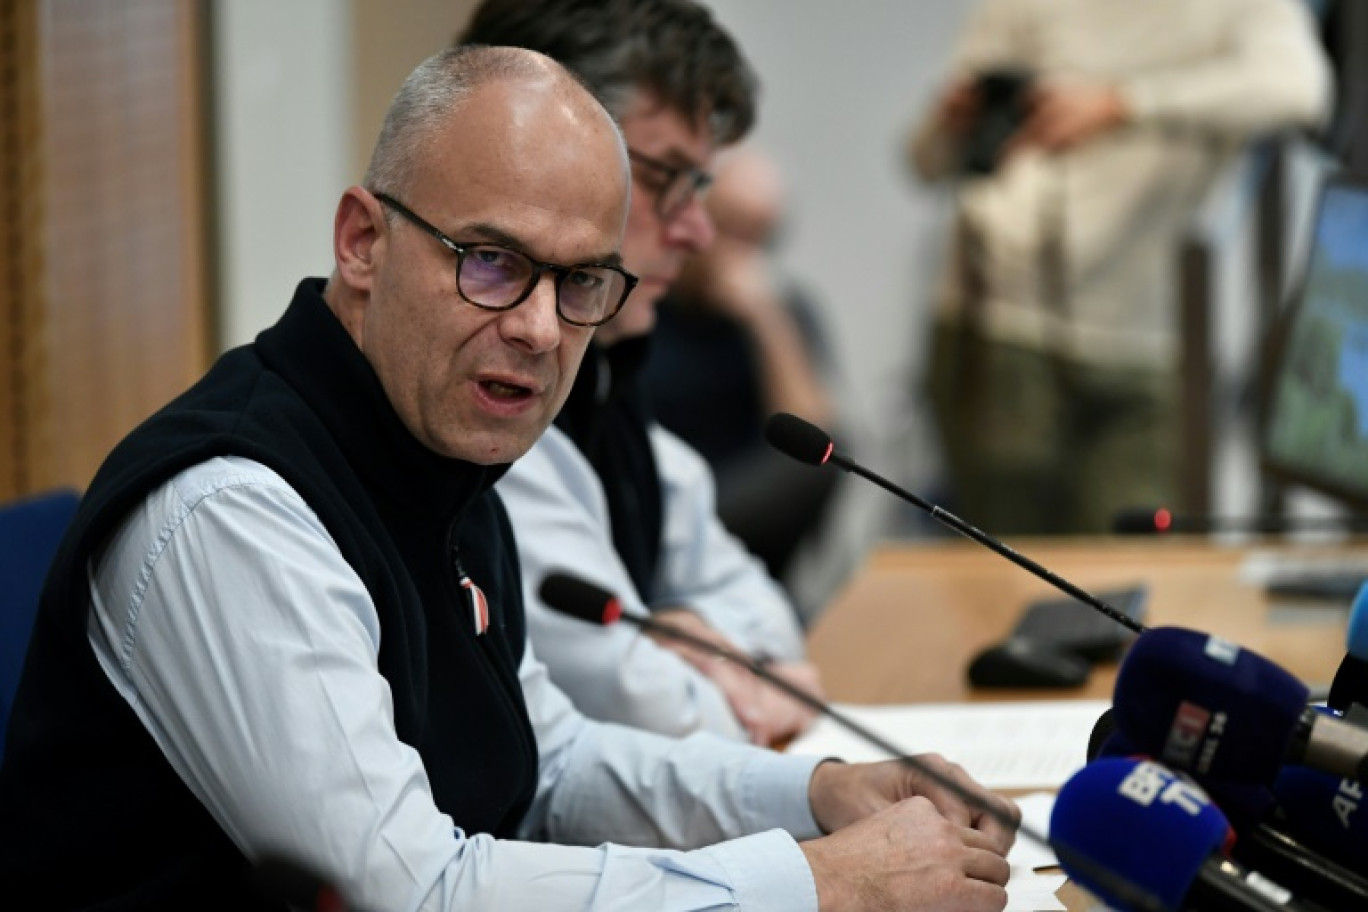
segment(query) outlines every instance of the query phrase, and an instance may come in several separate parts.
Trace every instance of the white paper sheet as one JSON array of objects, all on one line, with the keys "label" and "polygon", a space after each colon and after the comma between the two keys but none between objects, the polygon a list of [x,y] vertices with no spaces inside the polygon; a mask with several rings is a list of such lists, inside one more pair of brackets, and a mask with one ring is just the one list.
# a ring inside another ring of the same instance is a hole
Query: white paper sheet
[{"label": "white paper sheet", "polygon": [[[1057,869],[1058,861],[1052,849],[1029,838],[1019,835],[1007,857],[1010,864],[1010,878],[1007,885],[1008,901],[1005,912],[1064,912],[1066,907],[1056,894],[1067,880],[1066,875],[1055,870],[1048,873],[1038,873],[1037,869],[1046,868]],[[1022,824],[1038,834],[1048,835],[1049,822],[1056,795],[1048,792],[1036,792],[1015,799],[1022,812]]]},{"label": "white paper sheet", "polygon": [[[978,782],[992,789],[1056,789],[1085,764],[1088,739],[1098,718],[1111,704],[1104,700],[942,704],[866,705],[837,704],[836,708],[908,754],[936,752],[963,766]],[[887,755],[824,716],[787,748],[791,753],[838,757],[852,762],[887,759]]]}]

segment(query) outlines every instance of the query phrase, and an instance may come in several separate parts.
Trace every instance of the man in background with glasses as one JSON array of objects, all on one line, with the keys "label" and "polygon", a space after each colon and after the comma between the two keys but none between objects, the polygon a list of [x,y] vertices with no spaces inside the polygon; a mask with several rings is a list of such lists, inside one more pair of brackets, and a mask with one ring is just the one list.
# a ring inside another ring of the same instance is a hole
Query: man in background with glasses
[{"label": "man in background with glasses", "polygon": [[498,485],[519,538],[530,634],[553,679],[589,716],[675,735],[709,731],[766,745],[794,736],[811,721],[812,712],[743,669],[675,642],[654,640],[627,624],[600,630],[554,612],[538,596],[540,581],[552,572],[569,571],[617,594],[627,612],[649,614],[718,644],[768,660],[772,671],[819,695],[819,674],[805,659],[798,614],[781,586],[719,521],[712,473],[699,453],[652,419],[643,375],[656,304],[678,275],[687,256],[710,245],[716,233],[702,202],[714,153],[745,136],[755,117],[756,78],[738,48],[705,10],[688,0],[534,0],[488,0],[477,9],[460,42],[524,47],[546,53],[582,77],[623,127],[632,166],[633,190],[623,248],[624,264],[641,279],[628,308],[598,330],[566,405],[553,427]]},{"label": "man in background with glasses", "polygon": [[[303,280],[279,323],[221,358],[201,381],[130,434],[108,457],[86,494],[49,576],[11,719],[0,778],[0,896],[32,908],[160,909],[322,907],[313,895],[258,896],[244,875],[248,864],[279,857],[333,887],[357,909],[493,910],[778,908],[875,908],[874,884],[915,908],[946,883],[984,909],[1002,908],[1014,812],[943,761],[932,761],[961,791],[914,776],[898,764],[830,764],[706,738],[683,742],[584,719],[549,681],[526,641],[513,532],[490,485],[544,431],[564,399],[593,328],[619,312],[635,280],[618,264],[629,185],[627,150],[606,111],[554,61],[523,50],[481,48],[439,54],[413,72],[391,106],[363,185],[344,192],[334,221],[332,277]],[[957,878],[904,876],[930,867],[961,873]]]}]

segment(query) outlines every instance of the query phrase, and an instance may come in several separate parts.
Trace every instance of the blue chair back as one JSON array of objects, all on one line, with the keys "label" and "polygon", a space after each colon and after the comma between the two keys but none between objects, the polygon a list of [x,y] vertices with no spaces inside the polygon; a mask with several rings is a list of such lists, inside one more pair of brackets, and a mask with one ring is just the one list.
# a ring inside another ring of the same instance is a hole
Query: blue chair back
[{"label": "blue chair back", "polygon": [[81,498],[75,491],[62,489],[0,505],[0,756],[3,756],[4,738],[43,584],[53,557]]}]

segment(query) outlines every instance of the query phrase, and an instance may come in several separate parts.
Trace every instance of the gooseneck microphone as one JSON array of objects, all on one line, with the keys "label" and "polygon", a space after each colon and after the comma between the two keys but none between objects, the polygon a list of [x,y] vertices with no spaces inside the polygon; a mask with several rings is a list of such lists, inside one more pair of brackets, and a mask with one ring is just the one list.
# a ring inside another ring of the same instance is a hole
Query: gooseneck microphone
[{"label": "gooseneck microphone", "polygon": [[[640,629],[685,643],[742,667],[806,706],[831,719],[843,728],[912,769],[1004,825],[1044,847],[1051,844],[1047,837],[983,801],[960,784],[902,750],[849,716],[780,677],[750,656],[704,640],[665,622],[624,612],[620,601],[611,593],[578,577],[564,573],[553,573],[544,579],[539,589],[540,598],[549,608],[584,622],[607,626],[622,620]],[[1079,862],[1088,871],[1092,882],[1107,884],[1109,895],[1125,897],[1129,908],[1146,912],[1165,912],[1166,907],[1146,891],[1122,880],[1105,869],[1098,870],[1084,859]]]},{"label": "gooseneck microphone", "polygon": [[1120,610],[1075,585],[946,510],[923,499],[858,464],[835,449],[834,443],[826,433],[811,423],[788,413],[776,413],[768,419],[765,430],[766,439],[772,446],[795,460],[814,466],[832,464],[868,480],[928,513],[943,524],[986,547],[1067,594],[1097,610],[1125,628],[1141,634],[1148,628]]},{"label": "gooseneck microphone", "polygon": [[1112,524],[1113,533],[1127,535],[1158,535],[1188,533],[1211,533],[1230,532],[1260,534],[1279,534],[1292,532],[1331,531],[1354,532],[1368,531],[1368,517],[1358,516],[1339,517],[1270,515],[1245,517],[1206,515],[1188,515],[1174,512],[1165,507],[1134,507],[1121,510],[1114,514]]}]

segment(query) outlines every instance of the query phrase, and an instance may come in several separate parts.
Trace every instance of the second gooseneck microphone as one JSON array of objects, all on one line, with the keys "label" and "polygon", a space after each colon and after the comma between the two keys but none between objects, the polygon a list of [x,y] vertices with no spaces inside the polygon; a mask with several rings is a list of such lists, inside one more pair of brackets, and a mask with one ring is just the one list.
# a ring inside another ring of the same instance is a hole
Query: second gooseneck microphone
[{"label": "second gooseneck microphone", "polygon": [[811,423],[788,413],[778,413],[770,416],[765,429],[766,440],[774,447],[797,461],[816,466],[830,463],[868,480],[928,513],[943,524],[981,544],[1067,594],[1097,610],[1121,625],[1137,633],[1145,633],[1146,627],[1120,610],[1091,594],[944,509],[927,501],[860,465],[837,451],[829,435]]}]

